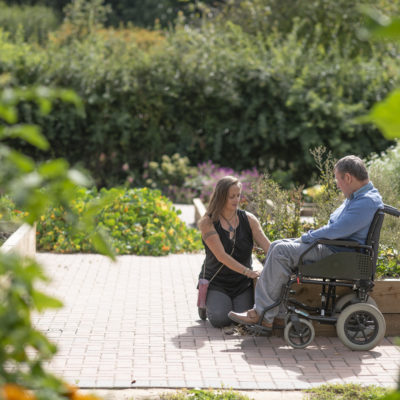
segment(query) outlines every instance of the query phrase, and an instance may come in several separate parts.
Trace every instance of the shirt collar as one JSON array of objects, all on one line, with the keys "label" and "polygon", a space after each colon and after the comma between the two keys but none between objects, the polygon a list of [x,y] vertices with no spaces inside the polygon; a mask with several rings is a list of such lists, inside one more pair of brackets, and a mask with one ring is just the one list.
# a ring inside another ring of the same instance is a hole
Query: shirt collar
[{"label": "shirt collar", "polygon": [[360,195],[365,193],[373,188],[372,182],[368,182],[368,183],[356,191],[350,196],[349,200],[351,200],[359,196]]}]

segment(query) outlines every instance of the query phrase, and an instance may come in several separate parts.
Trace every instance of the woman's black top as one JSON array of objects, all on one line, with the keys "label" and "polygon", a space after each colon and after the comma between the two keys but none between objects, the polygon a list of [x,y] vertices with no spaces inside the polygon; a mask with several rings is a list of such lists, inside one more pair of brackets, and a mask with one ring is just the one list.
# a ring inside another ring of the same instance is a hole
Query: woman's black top
[{"label": "woman's black top", "polygon": [[[245,211],[238,210],[239,224],[236,230],[236,239],[232,257],[245,266],[252,269],[252,260],[253,238],[251,228]],[[209,284],[209,289],[217,290],[222,292],[233,298],[245,291],[248,287],[252,285],[252,279],[232,270],[225,265]],[[205,265],[205,278],[210,280],[221,266],[221,264],[203,240],[206,256],[199,278],[203,278],[204,267]],[[233,239],[230,239],[230,232],[222,228],[219,221],[213,224],[228,255],[232,253]]]}]

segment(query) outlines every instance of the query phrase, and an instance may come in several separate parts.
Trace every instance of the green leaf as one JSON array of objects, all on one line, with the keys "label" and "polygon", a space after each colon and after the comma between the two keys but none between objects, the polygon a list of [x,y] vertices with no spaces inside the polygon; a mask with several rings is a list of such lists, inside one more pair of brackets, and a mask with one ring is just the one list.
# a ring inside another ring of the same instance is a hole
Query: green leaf
[{"label": "green leaf", "polygon": [[22,154],[14,150],[12,150],[8,155],[8,159],[21,171],[27,173],[31,172],[35,169],[35,164],[33,160],[29,157]]},{"label": "green leaf", "polygon": [[68,168],[68,163],[66,160],[62,159],[56,159],[58,160],[53,160],[45,163],[39,166],[38,171],[44,178],[49,178],[64,177],[67,172]]},{"label": "green leaf", "polygon": [[38,311],[42,311],[47,308],[61,308],[64,304],[59,300],[55,298],[49,296],[41,292],[34,290],[33,289],[32,298],[33,302]]},{"label": "green leaf", "polygon": [[368,115],[361,117],[356,120],[359,122],[371,122],[378,126],[378,128],[382,131],[384,136],[388,139],[392,139],[400,137],[400,89],[396,89],[388,95],[386,99],[381,102],[375,104]]},{"label": "green leaf", "polygon": [[391,21],[389,25],[385,26],[383,26],[373,29],[371,33],[373,38],[380,39],[399,40],[400,38],[400,19],[396,19]]},{"label": "green leaf", "polygon": [[7,123],[12,124],[16,123],[17,121],[17,112],[15,107],[6,106],[0,105],[0,117],[4,119]]},{"label": "green leaf", "polygon": [[46,150],[49,148],[49,144],[46,138],[41,134],[40,130],[37,126],[33,125],[25,124],[19,124],[21,125],[16,125],[6,129],[5,132],[6,136],[22,139],[35,146],[42,150]]},{"label": "green leaf", "polygon": [[100,253],[109,257],[113,260],[115,261],[115,254],[110,244],[110,241],[106,235],[103,231],[98,230],[91,236],[92,242],[96,250]]}]

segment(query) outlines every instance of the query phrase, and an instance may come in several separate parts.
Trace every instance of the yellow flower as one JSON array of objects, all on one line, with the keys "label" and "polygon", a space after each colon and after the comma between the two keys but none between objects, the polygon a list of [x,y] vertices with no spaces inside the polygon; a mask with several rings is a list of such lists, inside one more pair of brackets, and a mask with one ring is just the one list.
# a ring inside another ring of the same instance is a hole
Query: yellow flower
[{"label": "yellow flower", "polygon": [[45,216],[43,215],[40,217],[41,221],[44,221],[45,220]]},{"label": "yellow flower", "polygon": [[170,249],[170,247],[168,246],[163,245],[162,247],[162,251],[169,251]]},{"label": "yellow flower", "polygon": [[2,388],[2,397],[7,400],[34,400],[35,396],[30,392],[23,388],[15,384],[5,384]]}]

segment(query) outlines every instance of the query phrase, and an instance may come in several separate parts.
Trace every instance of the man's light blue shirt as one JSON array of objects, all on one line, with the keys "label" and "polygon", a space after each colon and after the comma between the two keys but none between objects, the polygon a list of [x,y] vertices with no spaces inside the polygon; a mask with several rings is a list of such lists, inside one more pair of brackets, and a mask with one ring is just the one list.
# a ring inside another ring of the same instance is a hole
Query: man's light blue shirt
[{"label": "man's light blue shirt", "polygon": [[[361,244],[365,244],[369,228],[376,211],[383,208],[383,204],[382,199],[377,189],[373,185],[371,181],[350,196],[350,198],[345,200],[331,215],[328,224],[318,229],[309,231],[301,236],[302,243],[311,243],[318,239],[338,239],[356,241]],[[331,249],[334,251],[346,250],[336,247]]]}]

